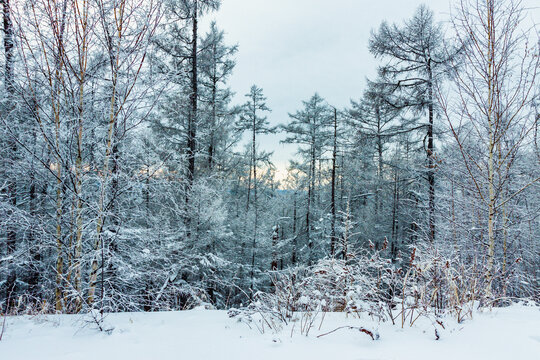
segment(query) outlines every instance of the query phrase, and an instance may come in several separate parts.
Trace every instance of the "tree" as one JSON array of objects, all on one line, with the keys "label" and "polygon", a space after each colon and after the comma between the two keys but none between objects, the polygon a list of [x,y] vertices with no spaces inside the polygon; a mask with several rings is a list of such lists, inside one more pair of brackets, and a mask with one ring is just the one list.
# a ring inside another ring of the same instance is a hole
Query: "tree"
[{"label": "tree", "polygon": [[232,146],[238,139],[231,135],[234,116],[241,110],[229,105],[234,94],[229,88],[224,87],[235,66],[234,56],[238,50],[238,46],[227,46],[224,41],[224,32],[218,29],[216,23],[212,22],[210,26],[210,30],[201,41],[200,67],[201,71],[200,81],[203,93],[202,100],[204,107],[203,111],[206,119],[203,129],[207,135],[206,145],[208,160],[208,171],[212,172],[220,154],[215,154],[220,150],[224,151]]},{"label": "tree", "polygon": [[[359,157],[364,157],[361,161],[368,161],[372,157],[376,158],[375,169],[375,174],[366,169],[364,176],[374,175],[373,178],[368,179],[374,199],[374,206],[372,211],[373,217],[365,220],[371,223],[365,233],[371,235],[377,244],[385,238],[391,236],[393,249],[397,241],[394,236],[393,226],[397,220],[394,213],[384,212],[391,206],[393,212],[397,205],[393,198],[398,192],[397,174],[408,168],[405,159],[395,160],[396,156],[391,154],[408,150],[401,147],[406,143],[401,141],[404,136],[408,136],[424,128],[423,124],[417,124],[417,118],[405,118],[405,110],[395,105],[394,101],[393,86],[384,83],[381,78],[374,82],[368,81],[368,87],[360,101],[351,101],[351,107],[348,111],[348,122],[353,132],[358,139],[358,143],[353,145]],[[392,171],[394,174],[394,181],[390,180]],[[393,191],[392,201],[390,198]]]},{"label": "tree", "polygon": [[336,177],[337,157],[338,145],[337,141],[338,135],[338,121],[337,110],[334,106],[333,129],[332,159],[331,180],[331,232],[330,236],[331,242],[331,248],[330,253],[332,257],[334,257],[337,244],[336,229]]},{"label": "tree", "polygon": [[288,136],[282,143],[294,143],[300,145],[299,154],[305,157],[309,164],[308,177],[308,190],[306,202],[305,230],[308,247],[308,264],[312,264],[314,260],[312,231],[313,227],[312,215],[316,190],[315,185],[317,177],[317,159],[320,165],[322,156],[332,136],[330,130],[333,123],[333,117],[330,116],[328,106],[324,104],[324,100],[316,93],[307,101],[303,101],[304,109],[288,115],[293,120],[287,124],[282,126],[282,130],[286,132]]},{"label": "tree", "polygon": [[351,108],[349,112],[355,131],[359,136],[363,136],[373,142],[375,147],[377,158],[377,169],[376,180],[374,189],[375,197],[375,220],[379,226],[380,222],[379,217],[382,211],[382,206],[381,202],[384,178],[384,167],[387,162],[384,158],[384,154],[389,144],[398,133],[405,131],[398,118],[401,113],[401,110],[392,105],[388,100],[389,96],[386,87],[380,83],[369,83],[369,87],[360,103],[351,100]]},{"label": "tree", "polygon": [[[13,26],[11,5],[9,0],[2,0],[3,18],[3,24],[4,72],[4,83],[5,95],[4,101],[6,122],[13,123],[15,119],[14,114],[15,110],[14,97],[15,93],[14,78],[14,30]],[[6,176],[7,183],[2,188],[8,204],[8,210],[6,214],[7,218],[12,218],[14,214],[14,210],[17,205],[16,184],[9,171],[17,155],[17,145],[12,136],[8,135],[4,144],[7,149],[6,155],[2,170]],[[14,218],[6,225],[6,252],[7,256],[12,256],[15,251],[17,238],[17,232],[13,225]],[[12,293],[15,291],[17,275],[15,269],[12,264],[13,260],[8,260],[11,264],[5,287],[6,291],[6,298],[11,298]],[[9,307],[6,303],[6,312]]]},{"label": "tree", "polygon": [[[134,5],[128,0],[110,3],[112,14],[118,14],[111,18],[106,17],[107,6],[102,2],[98,4],[98,10],[101,15],[103,41],[106,45],[111,82],[107,96],[109,107],[107,114],[107,129],[102,170],[102,176],[97,210],[96,231],[96,239],[93,249],[95,253],[92,261],[87,302],[89,306],[93,306],[96,289],[99,264],[97,259],[101,257],[101,273],[105,272],[103,253],[103,237],[104,227],[108,212],[116,212],[115,208],[119,189],[118,182],[119,143],[120,137],[118,128],[121,123],[126,130],[132,128],[141,122],[138,115],[136,111],[143,103],[144,97],[133,90],[139,82],[142,67],[145,62],[147,52],[158,23],[159,17],[158,7],[153,4],[138,8],[142,12],[128,10]],[[113,227],[108,231],[118,234],[117,223],[113,215],[110,219]],[[136,16],[144,20],[139,23],[131,22]],[[125,119],[130,119],[134,123],[127,123]],[[108,252],[116,246],[111,245]],[[135,94],[140,95],[136,99]]]},{"label": "tree", "polygon": [[[169,31],[169,43],[157,41],[158,47],[172,57],[175,64],[172,75],[178,77],[181,64],[187,59],[189,63],[188,70],[189,85],[186,84],[186,89],[189,95],[189,109],[187,109],[187,124],[186,153],[187,157],[186,186],[186,209],[189,205],[189,194],[196,175],[197,129],[199,119],[198,115],[199,79],[199,17],[208,12],[219,9],[221,0],[171,0],[168,4],[166,17],[172,21]],[[190,237],[191,219],[185,218],[187,232],[185,236]]]},{"label": "tree", "polygon": [[[480,2],[461,0],[452,21],[457,41],[463,49],[462,57],[454,60],[462,66],[452,74],[455,93],[447,97],[441,89],[439,96],[444,114],[460,154],[466,177],[472,184],[470,190],[480,202],[480,211],[485,214],[485,221],[480,221],[480,225],[487,230],[487,247],[485,277],[485,294],[488,299],[493,296],[492,286],[495,275],[497,223],[502,223],[503,234],[507,228],[507,209],[519,195],[540,179],[536,170],[519,174],[514,173],[517,161],[523,154],[535,126],[533,109],[539,65],[538,48],[528,48],[528,33],[519,29],[525,13],[519,1],[494,1]],[[506,239],[502,245],[506,248]]]},{"label": "tree", "polygon": [[394,106],[411,109],[422,112],[427,109],[428,114],[427,131],[427,146],[426,150],[427,158],[428,206],[428,217],[429,239],[432,243],[435,238],[435,169],[434,120],[435,111],[434,92],[435,87],[442,81],[443,76],[446,72],[448,63],[456,54],[445,51],[443,31],[440,25],[434,23],[433,12],[422,4],[416,11],[411,20],[405,22],[401,27],[395,24],[390,26],[384,21],[377,32],[372,32],[369,44],[369,50],[377,58],[386,59],[386,63],[378,69],[383,83],[392,87],[395,94]]},{"label": "tree", "polygon": [[251,155],[249,171],[246,207],[246,212],[249,212],[251,188],[251,182],[253,182],[254,225],[253,223],[252,246],[251,273],[251,293],[253,293],[253,285],[255,261],[255,255],[258,232],[259,209],[257,188],[258,189],[257,167],[260,159],[257,153],[257,135],[271,133],[275,132],[275,128],[270,126],[266,116],[261,116],[260,113],[269,112],[270,110],[266,104],[266,98],[263,94],[263,90],[255,85],[253,85],[249,93],[245,95],[248,99],[243,108],[239,119],[236,125],[240,131],[249,131],[251,136]]}]

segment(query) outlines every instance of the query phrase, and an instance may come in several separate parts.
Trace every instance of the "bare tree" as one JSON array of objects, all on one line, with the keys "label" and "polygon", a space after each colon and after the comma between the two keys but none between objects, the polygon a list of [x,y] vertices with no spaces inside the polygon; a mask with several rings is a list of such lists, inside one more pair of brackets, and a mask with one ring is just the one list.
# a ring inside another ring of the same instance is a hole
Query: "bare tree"
[{"label": "bare tree", "polygon": [[[121,120],[125,131],[139,124],[144,116],[140,115],[126,124],[126,117],[135,116],[134,109],[143,103],[144,98],[138,97],[134,99],[135,88],[139,81],[151,42],[160,20],[160,4],[152,1],[143,5],[139,1],[122,0],[112,2],[109,9],[104,2],[98,1],[98,10],[101,17],[103,41],[107,49],[111,82],[109,97],[108,125],[103,166],[101,170],[102,175],[97,212],[96,229],[96,238],[93,249],[94,253],[91,269],[87,302],[89,306],[93,305],[99,267],[98,258],[101,257],[103,275],[103,231],[107,214],[114,206],[118,190],[117,168],[118,164],[118,124]],[[115,16],[111,18],[106,17],[106,11],[111,11]],[[109,181],[111,181],[112,194],[108,197]],[[113,162],[111,168],[111,157]]]},{"label": "bare tree", "polygon": [[[525,149],[532,136],[535,125],[532,103],[535,95],[539,65],[538,48],[529,48],[528,32],[523,30],[524,9],[519,1],[489,1],[461,0],[452,21],[457,40],[463,49],[462,56],[455,61],[462,65],[453,74],[453,87],[456,92],[449,95],[439,88],[439,98],[446,119],[461,156],[462,163],[473,186],[470,190],[481,202],[481,210],[485,211],[487,238],[485,281],[485,294],[487,298],[492,297],[492,285],[495,273],[496,229],[497,219],[502,217],[502,228],[506,228],[506,208],[514,198],[540,179],[537,172],[519,175],[515,174],[516,159]],[[517,188],[509,183],[512,177],[519,179],[520,184]]]}]

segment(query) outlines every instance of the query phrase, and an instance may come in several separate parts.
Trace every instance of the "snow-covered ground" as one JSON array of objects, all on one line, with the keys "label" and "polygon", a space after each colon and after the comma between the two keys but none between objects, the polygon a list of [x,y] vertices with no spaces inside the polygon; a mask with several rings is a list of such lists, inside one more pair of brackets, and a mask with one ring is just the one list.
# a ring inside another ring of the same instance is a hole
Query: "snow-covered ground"
[{"label": "snow-covered ground", "polygon": [[[267,332],[262,334],[255,328],[251,329],[245,324],[229,318],[225,311],[196,310],[180,312],[110,314],[105,323],[115,328],[110,335],[96,331],[91,325],[86,325],[80,316],[63,316],[15,317],[7,318],[5,331],[0,346],[0,359],[18,360],[49,359],[59,360],[98,359],[102,360],[115,359],[181,359],[260,360],[265,359],[280,360],[327,359],[398,360],[449,359],[498,360],[540,360],[540,308],[515,305],[510,307],[475,314],[474,319],[459,324],[449,319],[442,321],[446,329],[436,325],[441,339],[435,340],[434,327],[428,319],[421,319],[412,327],[402,327],[384,323],[379,325],[367,318],[362,319],[347,317],[343,314],[327,314],[319,331],[320,321],[316,322],[308,337],[298,334],[298,323],[291,338],[291,327],[287,327],[278,333]],[[381,338],[373,342],[367,335],[354,330],[342,329],[320,338],[316,336],[344,325],[361,326],[376,330]]]}]

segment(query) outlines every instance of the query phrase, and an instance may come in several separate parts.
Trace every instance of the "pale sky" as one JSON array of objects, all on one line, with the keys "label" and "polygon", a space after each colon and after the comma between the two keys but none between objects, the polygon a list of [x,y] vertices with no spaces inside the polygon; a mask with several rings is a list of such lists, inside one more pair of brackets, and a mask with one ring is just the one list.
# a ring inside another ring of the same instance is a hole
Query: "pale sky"
[{"label": "pale sky", "polygon": [[[365,77],[373,78],[376,73],[377,63],[367,49],[370,31],[378,28],[382,21],[400,22],[411,17],[418,6],[424,2],[433,10],[437,21],[448,21],[450,10],[449,0],[294,0],[224,0],[219,11],[208,16],[206,20],[216,20],[218,27],[226,32],[225,40],[229,44],[238,44],[237,64],[229,84],[236,93],[235,104],[245,103],[244,95],[253,83],[262,87],[267,98],[267,105],[273,110],[268,116],[271,123],[275,125],[289,121],[288,113],[301,108],[301,101],[309,99],[316,91],[331,104],[339,108],[347,106],[351,98],[357,99],[361,97],[365,84]],[[284,134],[261,136],[260,149],[274,152],[273,161],[282,177],[289,160],[294,157],[296,145],[283,145],[278,142],[284,138]],[[535,3],[535,0],[528,0],[524,3]]]}]

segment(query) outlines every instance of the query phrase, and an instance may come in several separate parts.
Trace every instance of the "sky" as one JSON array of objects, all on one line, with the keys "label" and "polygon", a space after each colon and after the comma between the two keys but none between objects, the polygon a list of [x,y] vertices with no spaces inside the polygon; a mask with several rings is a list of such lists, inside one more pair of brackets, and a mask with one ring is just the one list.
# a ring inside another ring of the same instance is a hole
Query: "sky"
[{"label": "sky", "polygon": [[[224,0],[220,10],[206,17],[203,21],[215,20],[219,28],[225,31],[225,39],[228,44],[238,44],[237,63],[228,85],[236,92],[234,103],[239,104],[246,102],[245,95],[253,83],[262,88],[267,98],[267,105],[273,110],[267,117],[273,126],[289,122],[288,113],[292,113],[302,107],[301,101],[309,99],[316,91],[330,104],[342,109],[350,103],[350,99],[358,99],[362,96],[366,78],[374,78],[378,63],[367,50],[370,32],[377,29],[383,20],[400,23],[411,17],[418,6],[425,2],[434,12],[436,21],[448,22],[450,11],[449,0],[232,0]],[[277,178],[285,177],[288,161],[295,156],[296,145],[279,144],[285,134],[260,136],[260,149],[275,152],[272,159],[277,168]]]}]

